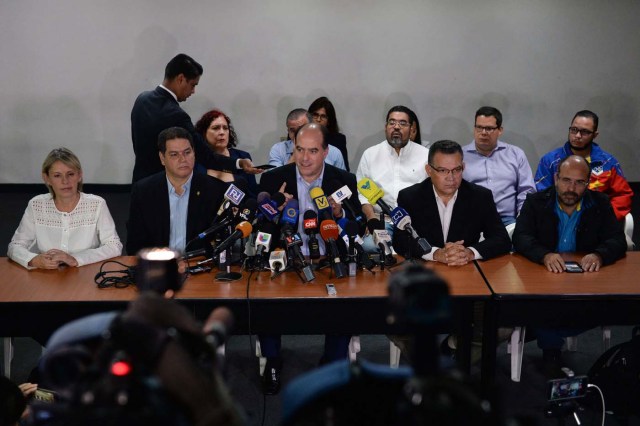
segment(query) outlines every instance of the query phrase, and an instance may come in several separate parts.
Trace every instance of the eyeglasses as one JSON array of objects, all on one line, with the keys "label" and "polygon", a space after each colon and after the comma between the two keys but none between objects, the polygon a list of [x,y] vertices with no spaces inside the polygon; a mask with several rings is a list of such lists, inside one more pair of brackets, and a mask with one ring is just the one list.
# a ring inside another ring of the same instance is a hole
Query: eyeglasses
[{"label": "eyeglasses", "polygon": [[559,182],[563,185],[568,187],[569,186],[574,185],[579,188],[585,188],[588,184],[589,182],[585,180],[575,180],[565,177],[558,177]]},{"label": "eyeglasses", "polygon": [[498,127],[494,127],[482,126],[475,125],[474,127],[477,132],[480,133],[487,132],[485,133],[490,134],[493,133],[496,129],[497,131]]},{"label": "eyeglasses", "polygon": [[405,120],[400,120],[390,119],[387,121],[387,125],[390,127],[394,127],[397,125],[402,128],[405,128],[409,126],[410,124],[409,122]]},{"label": "eyeglasses", "polygon": [[583,129],[582,129],[575,127],[569,127],[569,132],[574,135],[578,134],[579,133],[583,136],[589,137],[590,136],[594,134],[594,131]]},{"label": "eyeglasses", "polygon": [[313,113],[312,116],[314,119],[321,120],[328,120],[328,116],[326,114],[322,114],[315,112],[317,113]]},{"label": "eyeglasses", "polygon": [[459,166],[453,169],[449,169],[436,167],[433,165],[429,164],[432,170],[433,170],[439,175],[443,177],[445,177],[449,175],[450,174],[454,176],[455,177],[459,176],[463,171],[463,166]]}]

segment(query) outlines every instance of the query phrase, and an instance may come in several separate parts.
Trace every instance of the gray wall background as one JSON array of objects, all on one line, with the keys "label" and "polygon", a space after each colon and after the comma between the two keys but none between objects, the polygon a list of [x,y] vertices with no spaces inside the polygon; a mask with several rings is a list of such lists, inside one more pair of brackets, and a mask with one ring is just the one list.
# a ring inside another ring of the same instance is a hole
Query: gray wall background
[{"label": "gray wall background", "polygon": [[640,0],[537,0],[415,0],[387,1],[365,0],[232,1],[102,0],[1,0],[0,5],[0,144],[0,183],[41,183],[40,166],[49,149],[66,145],[79,155],[85,171],[85,183],[129,183],[133,166],[129,114],[136,95],[161,83],[165,63],[178,52],[190,53],[206,69],[195,94],[183,105],[195,121],[212,106],[229,113],[240,139],[240,147],[252,153],[255,163],[265,162],[271,145],[285,134],[285,116],[293,107],[307,107],[314,98],[325,94],[335,103],[354,169],[364,149],[384,139],[383,126],[386,110],[396,104],[405,104],[418,112],[424,140],[453,139],[465,144],[472,139],[473,113],[484,103],[500,108],[505,116],[503,140],[523,147],[534,170],[541,155],[564,142],[573,113],[586,107],[601,115],[599,143],[619,158],[628,180],[639,181],[640,51]]}]

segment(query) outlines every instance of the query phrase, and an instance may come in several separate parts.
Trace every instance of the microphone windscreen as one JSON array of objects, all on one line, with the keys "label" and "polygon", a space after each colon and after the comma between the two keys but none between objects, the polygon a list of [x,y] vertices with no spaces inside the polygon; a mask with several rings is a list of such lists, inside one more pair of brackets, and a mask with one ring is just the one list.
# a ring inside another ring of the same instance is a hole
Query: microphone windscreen
[{"label": "microphone windscreen", "polygon": [[369,230],[369,232],[373,234],[374,229],[375,230],[384,230],[385,226],[380,220],[376,218],[373,218],[367,221],[367,227]]},{"label": "microphone windscreen", "polygon": [[374,182],[370,179],[364,176],[358,183],[358,191],[368,200],[371,205],[376,204],[378,200],[382,198],[385,192]]},{"label": "microphone windscreen", "polygon": [[299,202],[295,199],[290,199],[286,204],[283,210],[281,217],[281,222],[291,225],[295,229],[298,223],[299,209]]},{"label": "microphone windscreen", "polygon": [[243,221],[236,225],[235,229],[242,232],[242,238],[247,238],[252,231],[252,224],[247,221]]},{"label": "microphone windscreen", "polygon": [[244,221],[252,222],[255,217],[258,206],[256,199],[249,198],[244,202],[242,207],[238,213],[239,218]]},{"label": "microphone windscreen", "polygon": [[258,193],[257,198],[257,203],[260,204],[261,204],[271,199],[271,197],[269,193],[265,191]]},{"label": "microphone windscreen", "polygon": [[337,223],[333,220],[327,219],[321,222],[320,229],[320,233],[323,240],[327,241],[330,239],[337,240],[339,237],[339,231]]},{"label": "microphone windscreen", "polygon": [[286,201],[286,198],[283,193],[277,192],[271,196],[271,200],[275,202],[278,207],[282,206]]},{"label": "microphone windscreen", "polygon": [[348,221],[345,227],[345,230],[346,234],[350,237],[354,237],[358,234],[359,228],[359,226],[357,222],[351,220],[349,221]]}]

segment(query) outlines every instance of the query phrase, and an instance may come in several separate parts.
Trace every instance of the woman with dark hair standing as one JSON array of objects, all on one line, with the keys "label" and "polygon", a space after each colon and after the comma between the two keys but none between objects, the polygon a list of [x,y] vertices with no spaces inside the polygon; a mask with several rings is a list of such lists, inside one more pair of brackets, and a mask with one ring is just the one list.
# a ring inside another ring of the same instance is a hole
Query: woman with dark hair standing
[{"label": "woman with dark hair standing", "polygon": [[[238,139],[229,117],[224,112],[214,109],[205,113],[195,125],[196,130],[200,133],[209,146],[215,153],[229,157],[235,160],[240,159],[252,159],[248,152],[235,148]],[[253,198],[257,198],[258,188],[257,183],[254,175],[249,174],[241,170],[231,173],[209,169],[206,173],[225,182],[233,182],[239,177],[246,181],[248,185],[248,195]],[[201,170],[201,165],[197,167]]]},{"label": "woman with dark hair standing", "polygon": [[328,129],[329,137],[328,144],[333,145],[341,151],[347,172],[349,169],[348,155],[345,135],[339,132],[339,128],[334,107],[330,100],[326,97],[317,98],[309,107],[308,111],[312,116],[315,122],[324,126]]}]

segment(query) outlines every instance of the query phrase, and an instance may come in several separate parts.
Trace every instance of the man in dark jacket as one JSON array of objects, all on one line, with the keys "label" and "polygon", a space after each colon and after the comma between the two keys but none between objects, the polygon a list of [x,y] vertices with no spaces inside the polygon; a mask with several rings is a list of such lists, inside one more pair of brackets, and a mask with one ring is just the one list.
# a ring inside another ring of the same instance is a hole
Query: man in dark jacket
[{"label": "man in dark jacket", "polygon": [[[589,183],[590,167],[583,157],[572,155],[562,160],[554,177],[555,186],[541,192],[529,194],[521,210],[513,236],[513,242],[515,250],[534,262],[542,264],[551,272],[560,273],[566,271],[566,265],[561,253],[570,252],[586,253],[578,261],[584,272],[597,272],[601,266],[611,264],[625,255],[626,241],[621,225],[617,220],[608,197],[604,194],[587,189]],[[535,329],[538,345],[543,351],[543,361],[548,375],[556,375],[560,364],[560,350],[564,342],[563,337],[576,335],[585,330],[564,330]]]}]

